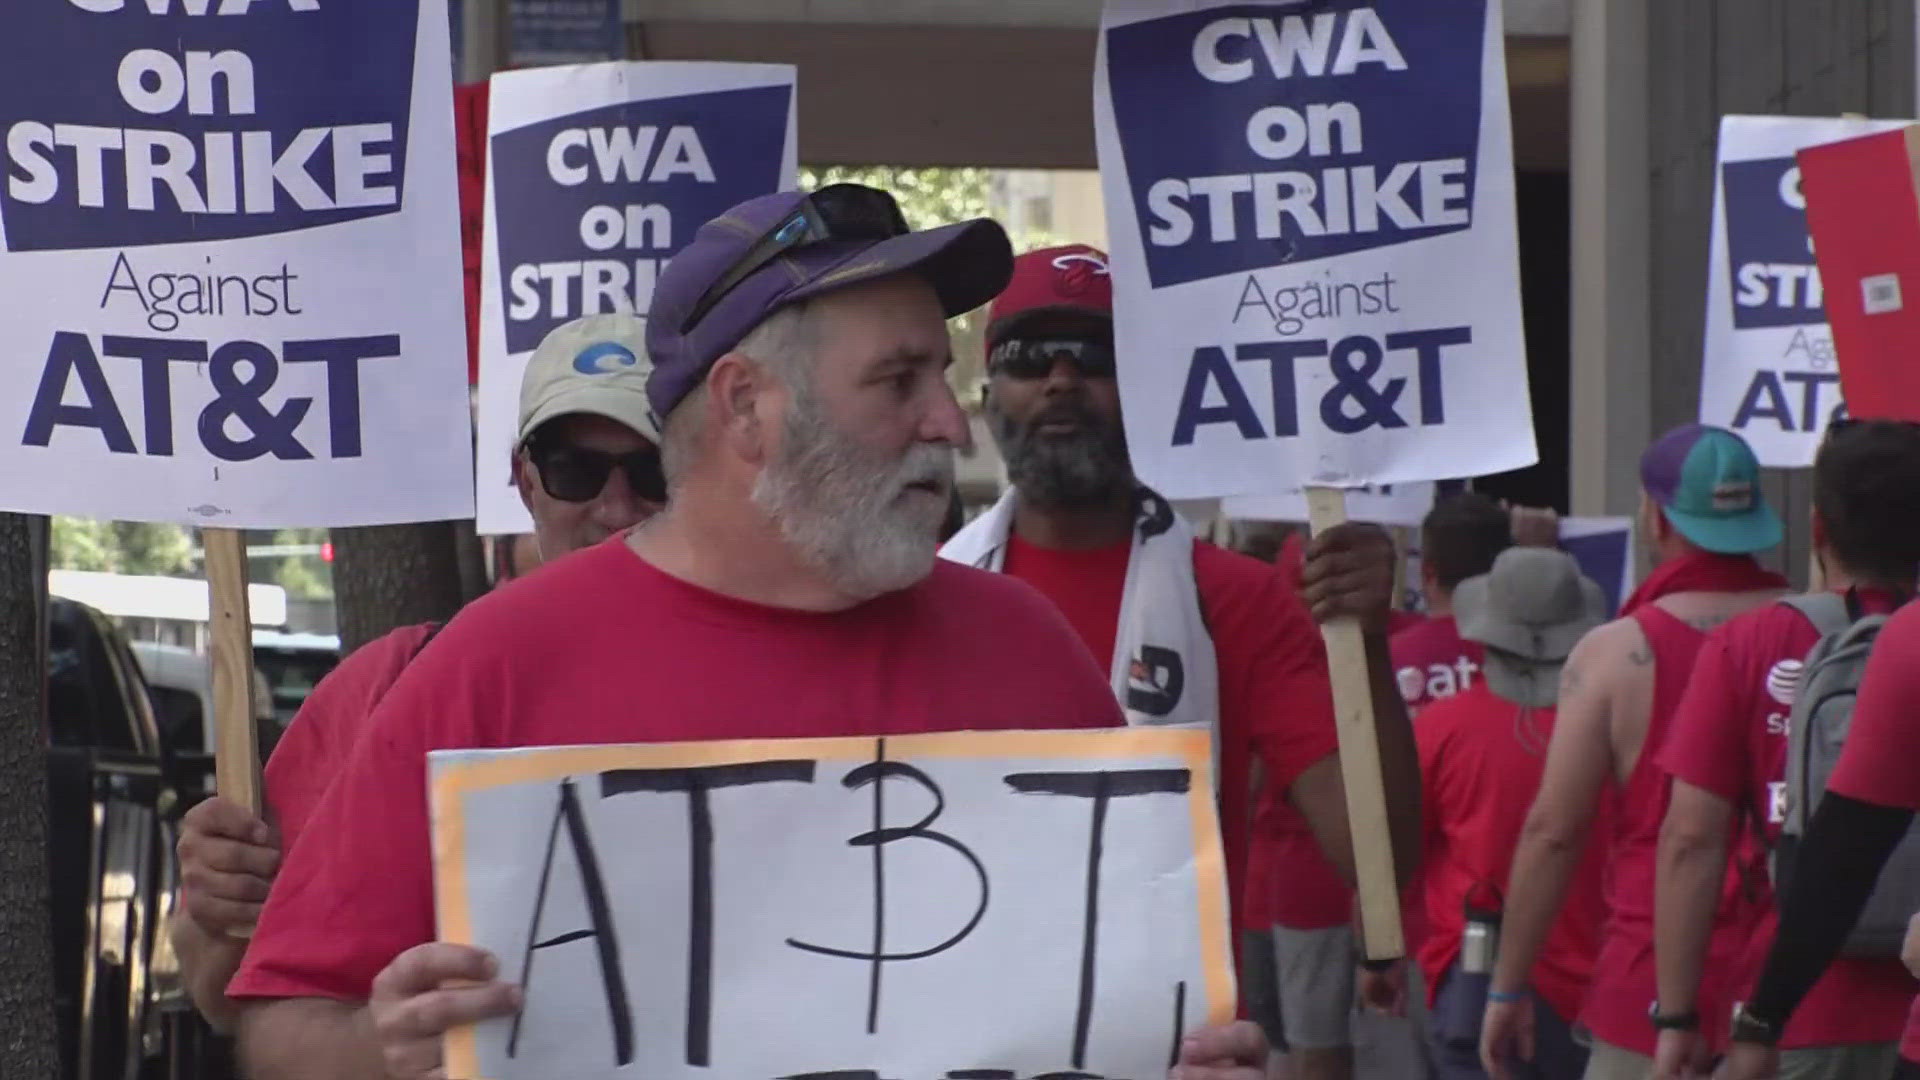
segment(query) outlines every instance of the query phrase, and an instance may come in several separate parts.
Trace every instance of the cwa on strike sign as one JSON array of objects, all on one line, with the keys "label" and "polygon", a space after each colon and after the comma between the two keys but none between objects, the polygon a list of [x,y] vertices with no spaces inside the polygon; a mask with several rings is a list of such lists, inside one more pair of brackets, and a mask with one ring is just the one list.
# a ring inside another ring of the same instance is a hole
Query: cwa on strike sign
[{"label": "cwa on strike sign", "polygon": [[464,517],[471,511],[460,274],[445,0],[39,0],[11,5],[0,44],[0,125],[8,171],[0,188],[0,285],[13,300],[0,315],[0,331],[13,348],[0,364],[0,505],[12,510],[235,527],[339,526]]},{"label": "cwa on strike sign", "polygon": [[1130,450],[1141,478],[1173,499],[1284,493],[1303,484],[1359,486],[1498,472],[1535,461],[1520,318],[1511,157],[1498,0],[1388,0],[1307,8],[1295,3],[1194,3],[1189,0],[1111,0],[1104,17],[1096,82],[1097,136],[1112,246],[1116,336]]}]

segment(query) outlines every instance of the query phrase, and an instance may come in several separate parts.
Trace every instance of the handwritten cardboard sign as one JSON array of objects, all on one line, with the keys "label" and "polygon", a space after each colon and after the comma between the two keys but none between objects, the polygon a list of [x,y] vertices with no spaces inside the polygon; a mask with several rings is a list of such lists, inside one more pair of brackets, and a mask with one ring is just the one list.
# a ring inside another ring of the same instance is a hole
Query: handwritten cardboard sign
[{"label": "handwritten cardboard sign", "polygon": [[439,752],[431,758],[439,935],[490,949],[527,993],[523,1013],[449,1036],[449,1074],[478,1080],[714,1077],[793,1080],[1068,1076],[1138,1080],[1166,1074],[1182,1033],[1232,1014],[1225,880],[1212,792],[1209,735],[1202,731],[1133,729]]},{"label": "handwritten cardboard sign", "polygon": [[[1721,119],[1716,167],[1716,206],[1710,243],[1700,422],[1734,430],[1747,440],[1764,466],[1804,467],[1810,464],[1829,422],[1846,411],[1828,312],[1830,302],[1809,230],[1809,203],[1797,150],[1898,127],[1904,122],[1835,118],[1728,116]],[[1840,198],[1864,209],[1878,223],[1884,208],[1845,191]]]},{"label": "handwritten cardboard sign", "polygon": [[1109,221],[1119,372],[1132,459],[1141,478],[1171,499],[1281,492],[1301,484],[1348,487],[1489,474],[1535,462],[1521,324],[1512,163],[1499,0],[1388,0],[1322,5],[1214,0],[1109,0],[1105,8],[1095,80],[1096,138]]},{"label": "handwritten cardboard sign", "polygon": [[527,360],[550,330],[580,316],[616,312],[647,313],[658,273],[706,221],[749,198],[796,185],[795,69],[785,65],[684,62],[612,62],[496,73],[490,87],[479,341],[477,528],[488,534],[529,532],[532,524],[513,485],[509,461],[517,431],[518,395]]},{"label": "handwritten cardboard sign", "polygon": [[0,44],[0,120],[8,175],[0,184],[0,333],[10,348],[0,367],[0,506],[10,510],[187,523],[218,528],[364,525],[463,517],[471,513],[471,446],[462,363],[463,329],[446,0],[276,4],[153,0],[149,2],[9,3]]}]

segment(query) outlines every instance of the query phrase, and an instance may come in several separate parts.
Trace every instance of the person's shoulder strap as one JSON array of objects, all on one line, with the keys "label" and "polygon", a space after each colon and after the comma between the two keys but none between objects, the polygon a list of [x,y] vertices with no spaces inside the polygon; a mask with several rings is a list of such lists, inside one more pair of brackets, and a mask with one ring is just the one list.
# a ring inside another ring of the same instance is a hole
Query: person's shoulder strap
[{"label": "person's shoulder strap", "polygon": [[1783,598],[1778,603],[1800,612],[1823,637],[1844,630],[1855,621],[1847,596],[1829,591],[1800,594]]}]

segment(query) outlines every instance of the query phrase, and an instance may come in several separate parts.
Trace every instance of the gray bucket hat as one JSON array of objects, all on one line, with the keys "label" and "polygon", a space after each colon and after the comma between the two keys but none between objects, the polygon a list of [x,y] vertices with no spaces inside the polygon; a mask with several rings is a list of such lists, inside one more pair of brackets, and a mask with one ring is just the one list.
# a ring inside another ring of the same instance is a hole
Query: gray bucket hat
[{"label": "gray bucket hat", "polygon": [[1513,547],[1498,555],[1490,573],[1465,580],[1454,591],[1453,606],[1461,636],[1487,646],[1484,676],[1495,695],[1519,704],[1544,707],[1556,704],[1560,671],[1577,641],[1608,619],[1608,605],[1600,586],[1583,576],[1575,559],[1561,551],[1537,547]]}]

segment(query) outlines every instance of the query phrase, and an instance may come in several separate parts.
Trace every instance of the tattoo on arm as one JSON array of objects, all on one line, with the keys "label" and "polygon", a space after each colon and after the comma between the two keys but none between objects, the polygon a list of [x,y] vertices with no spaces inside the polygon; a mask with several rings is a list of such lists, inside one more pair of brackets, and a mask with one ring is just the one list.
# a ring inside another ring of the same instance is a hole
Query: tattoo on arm
[{"label": "tattoo on arm", "polygon": [[1628,655],[1628,661],[1636,666],[1646,666],[1652,664],[1654,659],[1649,645],[1643,642],[1636,645]]}]

